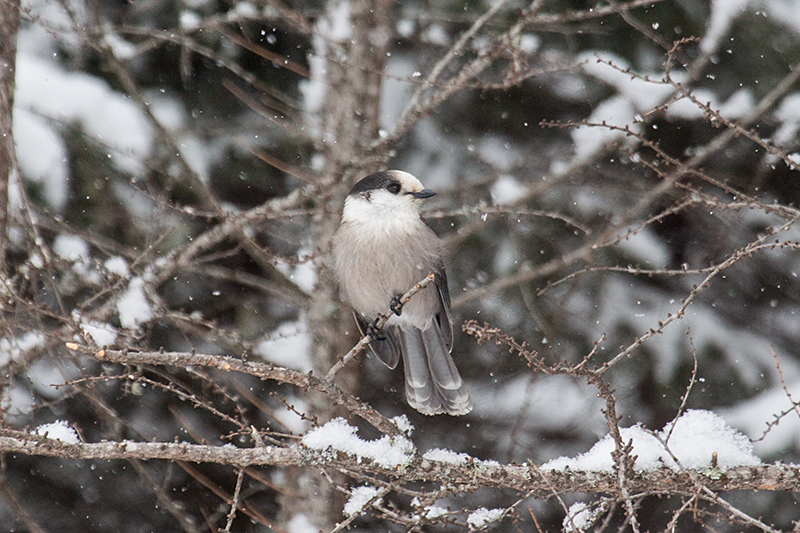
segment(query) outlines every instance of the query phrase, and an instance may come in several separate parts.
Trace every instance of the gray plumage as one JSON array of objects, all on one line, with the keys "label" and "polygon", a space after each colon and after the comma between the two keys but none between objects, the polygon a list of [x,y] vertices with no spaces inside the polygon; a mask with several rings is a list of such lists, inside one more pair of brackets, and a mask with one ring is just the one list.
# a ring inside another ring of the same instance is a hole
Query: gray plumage
[{"label": "gray plumage", "polygon": [[399,171],[384,171],[367,176],[354,186],[346,198],[341,225],[333,239],[334,269],[344,295],[353,308],[357,323],[363,334],[379,313],[387,313],[392,298],[401,295],[431,272],[436,274],[434,283],[417,293],[403,308],[400,316],[392,315],[382,332],[386,339],[371,341],[370,346],[375,356],[390,368],[395,368],[402,355],[408,403],[422,414],[432,415],[442,413],[461,416],[472,409],[471,400],[451,356],[453,330],[450,315],[450,301],[443,261],[441,241],[419,216],[418,206],[421,200],[434,194],[410,174]]}]

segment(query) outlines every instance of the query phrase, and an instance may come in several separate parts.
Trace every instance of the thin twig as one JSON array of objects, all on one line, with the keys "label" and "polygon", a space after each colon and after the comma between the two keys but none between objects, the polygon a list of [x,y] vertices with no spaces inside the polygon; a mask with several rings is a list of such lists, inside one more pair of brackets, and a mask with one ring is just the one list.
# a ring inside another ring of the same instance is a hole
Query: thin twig
[{"label": "thin twig", "polygon": [[[363,509],[366,509],[376,503],[388,494],[392,489],[391,485],[387,485],[378,490],[378,492],[364,504]],[[331,533],[339,533],[345,529],[349,529],[350,524],[359,517],[361,513],[354,513],[350,515],[343,521],[337,524],[334,529],[329,532]]]},{"label": "thin twig", "polygon": [[669,441],[676,426],[678,420],[684,412],[690,394],[694,384],[696,383],[697,378],[698,362],[696,349],[693,343],[690,331],[687,330],[687,334],[691,350],[693,361],[693,367],[691,375],[685,391],[681,398],[681,401],[667,435],[663,440],[666,445]]},{"label": "thin twig", "polygon": [[[45,531],[36,521],[20,499],[8,486],[4,474],[0,478],[0,495],[22,525],[31,533],[45,533]],[[6,524],[10,526],[11,524]]]},{"label": "thin twig", "polygon": [[225,533],[230,533],[239,503],[245,470],[243,467],[238,470],[237,480],[232,500],[230,502],[230,510],[227,517],[227,521],[225,529]]},{"label": "thin twig", "polygon": [[[364,350],[369,343],[373,340],[371,335],[367,332],[353,348],[331,367],[325,378],[326,381],[332,382],[336,375],[347,363]],[[415,295],[435,280],[435,273],[431,273],[412,287],[400,298],[398,309],[400,309]],[[385,314],[379,314],[375,326],[377,329],[381,329],[391,317],[392,312]]]},{"label": "thin twig", "polygon": [[371,424],[380,431],[389,435],[400,435],[396,424],[353,396],[345,392],[330,381],[297,371],[270,364],[248,361],[234,357],[180,352],[161,352],[102,349],[95,352],[84,346],[71,342],[66,345],[71,350],[92,355],[99,360],[127,364],[161,365],[184,367],[191,366],[210,367],[225,372],[240,372],[261,378],[291,384],[303,389],[311,388],[327,394],[334,403],[342,406]]}]

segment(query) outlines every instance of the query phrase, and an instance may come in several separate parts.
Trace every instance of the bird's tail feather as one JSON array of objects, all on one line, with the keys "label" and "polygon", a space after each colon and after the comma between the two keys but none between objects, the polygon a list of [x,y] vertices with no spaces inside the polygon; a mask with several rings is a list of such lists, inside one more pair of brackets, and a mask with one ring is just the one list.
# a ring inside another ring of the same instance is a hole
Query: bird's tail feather
[{"label": "bird's tail feather", "polygon": [[445,413],[452,415],[464,415],[471,411],[472,403],[462,379],[454,363],[439,329],[434,325],[423,331],[413,327],[401,330],[406,388],[406,396],[409,404],[423,414],[430,415]]}]

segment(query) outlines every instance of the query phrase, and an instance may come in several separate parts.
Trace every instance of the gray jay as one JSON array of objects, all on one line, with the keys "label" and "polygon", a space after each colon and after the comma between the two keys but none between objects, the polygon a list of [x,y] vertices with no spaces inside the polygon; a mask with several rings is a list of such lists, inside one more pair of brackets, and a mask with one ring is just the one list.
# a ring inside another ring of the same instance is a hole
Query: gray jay
[{"label": "gray jay", "polygon": [[[435,192],[427,189],[411,174],[393,169],[370,174],[354,185],[345,200],[341,224],[333,238],[334,270],[345,297],[353,307],[355,319],[362,334],[370,333],[373,338],[370,347],[374,355],[389,368],[395,369],[402,354],[405,376],[407,401],[413,408],[426,415],[445,413],[452,415],[464,415],[472,410],[472,402],[450,354],[453,334],[450,313],[450,300],[443,260],[442,242],[419,216],[419,205],[423,199],[433,196]],[[431,272],[435,272],[435,282],[419,292],[401,309],[396,308],[401,295]],[[373,323],[379,313],[384,313],[388,306],[395,312],[380,331],[375,330]]]}]

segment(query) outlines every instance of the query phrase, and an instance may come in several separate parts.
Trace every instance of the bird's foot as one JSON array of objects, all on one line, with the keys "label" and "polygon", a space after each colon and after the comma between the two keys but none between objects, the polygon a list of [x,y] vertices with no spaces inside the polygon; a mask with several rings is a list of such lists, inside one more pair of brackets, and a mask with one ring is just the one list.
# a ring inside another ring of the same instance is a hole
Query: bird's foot
[{"label": "bird's foot", "polygon": [[397,294],[392,297],[390,304],[390,308],[393,313],[398,316],[401,316],[402,310],[404,303],[402,300],[402,294]]},{"label": "bird's foot", "polygon": [[378,324],[380,318],[376,318],[374,321],[367,326],[367,333],[373,340],[380,341],[386,340],[386,337],[383,333],[382,328]]}]

